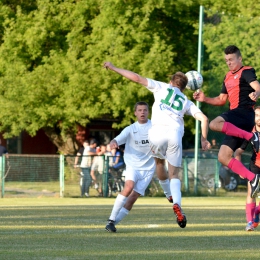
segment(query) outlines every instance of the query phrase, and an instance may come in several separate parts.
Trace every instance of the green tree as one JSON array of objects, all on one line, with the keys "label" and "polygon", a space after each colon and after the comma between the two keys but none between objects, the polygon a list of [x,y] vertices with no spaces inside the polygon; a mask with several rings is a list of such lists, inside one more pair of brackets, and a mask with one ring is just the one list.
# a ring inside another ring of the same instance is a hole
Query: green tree
[{"label": "green tree", "polygon": [[[220,0],[201,1],[201,3],[204,7],[204,15],[203,38],[204,48],[202,73],[204,78],[204,82],[202,90],[210,97],[214,97],[219,95],[221,90],[223,79],[228,70],[224,60],[224,50],[226,46],[234,44],[238,46],[242,53],[244,65],[248,65],[254,67],[258,75],[259,65],[257,58],[259,55],[259,44],[258,44],[260,3],[255,3],[253,4],[247,0],[230,1]],[[201,106],[202,111],[212,120],[217,116],[228,109],[228,103],[223,107],[215,107],[202,103]],[[216,137],[219,142],[222,138],[222,134],[209,131],[209,140]]]},{"label": "green tree", "polygon": [[[237,1],[232,3],[224,1],[213,1],[212,5],[205,7],[204,43],[207,54],[207,59],[204,65],[204,74],[206,79],[206,83],[203,88],[208,95],[212,97],[219,95],[224,77],[228,70],[224,60],[224,50],[227,45],[235,45],[239,47],[241,51],[243,59],[243,64],[254,67],[258,73],[260,65],[256,58],[260,53],[258,37],[260,32],[259,25],[259,20],[260,4],[256,3],[253,7],[248,0],[244,1]],[[212,109],[212,106],[202,104],[202,109],[212,118],[219,114],[222,111],[227,109],[228,107]]]},{"label": "green tree", "polygon": [[[105,60],[109,60],[120,66],[137,72],[145,76],[159,80],[167,81],[170,74],[180,70],[185,72],[191,69],[196,69],[197,57],[197,31],[196,26],[198,19],[199,6],[197,1],[152,0],[142,1],[89,0],[81,1],[68,0],[64,1],[54,0],[39,0],[35,2],[18,1],[3,1],[0,5],[0,102],[1,106],[0,121],[0,131],[5,133],[5,137],[17,136],[21,131],[26,131],[33,136],[39,129],[43,129],[62,154],[74,153],[77,147],[75,139],[76,124],[85,125],[93,119],[108,116],[121,120],[113,127],[122,128],[134,120],[132,109],[135,102],[139,100],[145,100],[152,104],[154,98],[150,92],[143,88],[103,69],[102,65]],[[194,120],[186,122],[193,130]]]}]

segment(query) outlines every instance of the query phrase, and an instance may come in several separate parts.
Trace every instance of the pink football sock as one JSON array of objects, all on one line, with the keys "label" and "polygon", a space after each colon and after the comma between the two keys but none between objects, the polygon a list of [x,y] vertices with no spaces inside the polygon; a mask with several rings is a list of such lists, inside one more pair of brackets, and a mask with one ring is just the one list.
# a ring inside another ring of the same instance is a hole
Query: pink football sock
[{"label": "pink football sock", "polygon": [[244,178],[248,179],[250,181],[254,179],[255,175],[256,174],[254,174],[245,167],[241,162],[234,158],[232,158],[229,163],[228,166],[229,170],[230,169],[237,174],[241,175]]},{"label": "pink football sock", "polygon": [[259,206],[255,208],[255,215],[258,215],[260,212],[260,204],[259,202]]},{"label": "pink football sock", "polygon": [[223,127],[221,131],[227,135],[233,136],[241,138],[248,140],[250,140],[253,135],[251,132],[248,132],[239,128],[232,124],[228,122],[224,122]]},{"label": "pink football sock", "polygon": [[256,206],[256,203],[249,203],[251,204],[246,204],[246,218],[247,222],[252,222],[253,220],[254,215]]}]

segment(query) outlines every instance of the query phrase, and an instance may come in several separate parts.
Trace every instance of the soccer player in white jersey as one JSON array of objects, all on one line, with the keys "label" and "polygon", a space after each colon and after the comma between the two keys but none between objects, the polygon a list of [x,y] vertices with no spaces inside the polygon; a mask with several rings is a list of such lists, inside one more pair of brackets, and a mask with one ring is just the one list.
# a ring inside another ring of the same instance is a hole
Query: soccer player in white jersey
[{"label": "soccer player in white jersey", "polygon": [[116,232],[115,224],[121,221],[129,212],[132,209],[133,205],[140,195],[144,195],[145,191],[151,180],[155,171],[155,162],[152,155],[148,139],[148,131],[152,126],[151,122],[148,118],[149,111],[149,107],[146,102],[140,101],[135,104],[134,111],[137,121],[124,129],[121,133],[110,142],[111,149],[115,148],[125,143],[124,160],[126,165],[125,184],[123,189],[117,196],[112,211],[105,229],[109,232]]},{"label": "soccer player in white jersey", "polygon": [[[173,210],[175,214],[178,225],[183,229],[186,225],[186,217],[181,208],[181,183],[178,174],[182,159],[182,139],[184,132],[184,114],[190,115],[201,122],[201,145],[203,150],[206,150],[210,148],[210,144],[207,140],[208,128],[208,119],[194,103],[187,99],[187,97],[182,93],[187,85],[188,79],[182,72],[178,72],[173,75],[170,80],[170,83],[165,83],[142,77],[138,74],[131,71],[115,67],[111,62],[105,62],[104,67],[113,71],[132,81],[140,84],[144,86],[153,93],[155,101],[152,108],[152,127],[149,131],[149,141],[156,163],[156,172],[163,190],[169,201],[173,203]],[[168,176],[165,167],[165,158],[168,163]]]}]

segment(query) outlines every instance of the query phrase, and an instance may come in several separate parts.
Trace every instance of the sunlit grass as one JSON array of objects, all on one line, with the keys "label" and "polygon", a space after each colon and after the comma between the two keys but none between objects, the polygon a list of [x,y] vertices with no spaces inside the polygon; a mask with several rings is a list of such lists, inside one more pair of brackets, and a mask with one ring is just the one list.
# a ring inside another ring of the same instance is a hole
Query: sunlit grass
[{"label": "sunlit grass", "polygon": [[128,216],[117,226],[118,232],[112,234],[105,231],[106,221],[110,214],[115,199],[103,198],[74,198],[8,199],[1,199],[0,214],[0,259],[7,259],[113,259],[253,259],[259,259],[259,253],[260,246],[258,242],[259,231],[245,232],[245,197],[214,198],[210,197],[196,198],[183,198],[183,207],[188,219],[187,227],[183,230],[177,225],[170,204],[165,198],[140,198]]}]

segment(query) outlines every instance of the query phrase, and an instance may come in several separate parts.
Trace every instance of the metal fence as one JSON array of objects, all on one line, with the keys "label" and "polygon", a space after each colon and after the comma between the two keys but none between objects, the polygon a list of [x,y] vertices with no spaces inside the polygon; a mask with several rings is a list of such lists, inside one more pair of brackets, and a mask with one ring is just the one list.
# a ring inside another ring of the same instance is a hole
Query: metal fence
[{"label": "metal fence", "polygon": [[62,195],[60,191],[60,180],[62,169],[60,162],[60,157],[57,155],[9,155],[8,158],[4,157],[0,157],[0,165],[1,187],[1,197],[31,197],[48,196],[52,197],[54,196],[59,197]]},{"label": "metal fence", "polygon": [[[8,159],[0,156],[1,197],[81,197],[81,187],[82,177],[81,168],[74,166],[75,156],[51,155],[16,155],[10,154]],[[195,190],[199,190],[199,195],[215,195],[220,186],[219,175],[219,164],[217,159],[199,159],[198,168],[198,176],[196,180],[194,178],[194,158],[189,158],[183,157],[182,168],[180,172],[180,178],[182,181],[182,190],[183,194],[194,194]],[[120,176],[115,176],[109,169],[109,157],[101,156],[103,166],[102,171],[95,169],[95,174],[99,180],[99,185],[98,189],[93,183],[90,188],[90,196],[99,196],[108,197],[115,196],[123,188],[124,174],[124,169],[121,169]],[[146,195],[153,196],[159,196],[163,194],[157,179],[156,174],[147,190]],[[195,189],[194,183],[197,184],[197,188]]]}]

